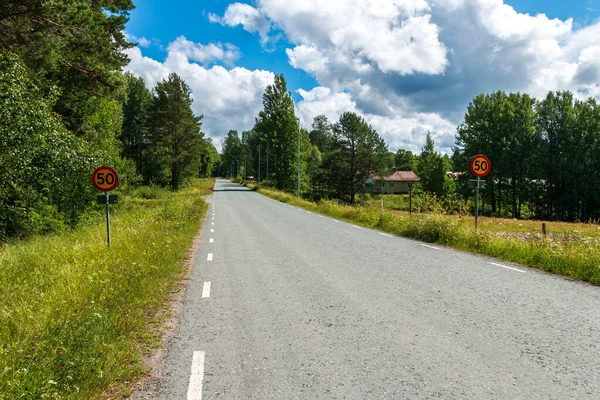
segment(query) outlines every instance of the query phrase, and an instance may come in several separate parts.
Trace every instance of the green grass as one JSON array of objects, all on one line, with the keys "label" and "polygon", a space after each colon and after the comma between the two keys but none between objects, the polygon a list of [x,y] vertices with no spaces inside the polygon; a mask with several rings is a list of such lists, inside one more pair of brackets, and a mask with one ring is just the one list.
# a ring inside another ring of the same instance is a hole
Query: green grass
[{"label": "green grass", "polygon": [[64,398],[83,399],[98,397],[109,387],[127,390],[128,383],[143,372],[142,355],[160,342],[158,311],[164,306],[176,284],[185,274],[184,262],[207,206],[201,196],[209,192],[215,180],[199,180],[177,193],[155,188],[124,199],[112,214],[112,246],[107,250],[105,223],[98,223],[67,232],[8,244],[0,249],[0,399]]},{"label": "green grass", "polygon": [[[495,223],[489,219],[476,230],[473,217],[465,217],[418,213],[411,215],[399,215],[391,211],[382,211],[376,207],[344,205],[330,200],[323,200],[317,203],[304,200],[290,194],[270,189],[256,187],[248,183],[250,188],[276,200],[367,227],[384,231],[393,234],[432,243],[436,243],[467,251],[478,253],[498,258],[596,284],[600,284],[600,244],[597,237],[597,224],[584,230],[577,224],[556,223],[557,233],[545,236],[528,231],[523,232],[523,226],[534,226],[525,221],[500,220]],[[512,224],[519,228],[511,231]],[[581,234],[590,231],[589,237]],[[536,226],[541,226],[541,222],[535,222]]]}]

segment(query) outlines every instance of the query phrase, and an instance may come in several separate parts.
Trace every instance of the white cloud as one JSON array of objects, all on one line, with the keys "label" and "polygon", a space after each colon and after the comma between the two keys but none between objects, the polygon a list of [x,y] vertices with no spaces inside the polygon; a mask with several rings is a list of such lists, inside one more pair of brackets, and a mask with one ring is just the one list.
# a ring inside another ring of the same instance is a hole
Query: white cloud
[{"label": "white cloud", "polygon": [[450,153],[454,140],[456,125],[434,113],[404,112],[400,110],[392,116],[384,116],[365,112],[359,109],[349,93],[341,92],[334,92],[325,87],[316,87],[310,91],[298,90],[303,99],[297,105],[297,112],[303,126],[310,126],[315,116],[320,115],[325,115],[331,123],[335,123],[343,112],[354,112],[363,116],[367,122],[373,126],[388,145],[389,151],[395,151],[400,148],[410,150],[417,153],[421,151],[427,132],[431,132],[433,138],[436,144],[436,149],[444,153]]},{"label": "white cloud", "polygon": [[289,57],[290,63],[293,67],[304,70],[312,74],[326,71],[328,59],[322,54],[315,47],[302,45],[296,47],[293,49],[286,49],[286,53]]},{"label": "white cloud", "polygon": [[240,131],[250,129],[254,124],[254,118],[262,108],[262,96],[266,86],[273,83],[274,77],[273,72],[257,70],[252,71],[239,67],[228,69],[218,65],[207,68],[192,61],[187,48],[174,45],[168,47],[168,55],[164,62],[159,62],[143,55],[139,48],[133,48],[125,51],[131,60],[126,70],[144,78],[148,87],[152,88],[159,82],[168,77],[169,73],[175,72],[184,79],[190,87],[194,101],[192,107],[197,115],[204,115],[203,124],[203,130],[209,137],[213,138],[213,142],[219,151],[222,139],[230,129],[236,129]]},{"label": "white cloud", "polygon": [[228,6],[224,15],[222,18],[212,13],[208,15],[209,21],[213,23],[221,23],[222,25],[233,26],[241,25],[247,31],[253,33],[257,32],[265,41],[270,28],[270,23],[259,10],[247,4],[239,3],[233,3]]},{"label": "white cloud", "polygon": [[284,0],[256,0],[256,10],[274,26],[283,31],[291,45],[286,51],[290,65],[307,72],[316,78],[320,86],[312,91],[299,91],[304,98],[297,108],[307,117],[323,113],[333,118],[336,111],[349,110],[360,112],[387,138],[391,148],[401,144],[411,149],[420,148],[423,140],[419,135],[431,130],[441,148],[449,150],[456,126],[462,119],[468,102],[479,93],[499,90],[527,92],[539,98],[552,90],[571,90],[579,98],[600,97],[600,22],[581,29],[575,29],[572,19],[553,19],[543,14],[533,15],[519,13],[502,0],[357,0],[332,1],[306,0],[295,2]]},{"label": "white cloud", "polygon": [[168,52],[181,53],[185,54],[190,60],[198,62],[204,65],[210,64],[217,61],[222,61],[228,65],[233,65],[241,56],[239,49],[235,46],[228,43],[224,45],[220,43],[210,43],[206,45],[189,41],[184,37],[180,35],[174,42],[170,43],[167,50]]},{"label": "white cloud", "polygon": [[[571,90],[579,98],[594,97],[600,101],[600,22],[579,29],[572,19],[553,19],[543,14],[533,15],[519,13],[501,0],[255,0],[253,5],[234,3],[228,6],[223,16],[209,15],[209,20],[228,26],[238,26],[259,36],[262,44],[283,37],[289,64],[314,76],[319,87],[297,91],[303,98],[296,106],[303,125],[308,126],[316,115],[325,114],[334,122],[343,111],[354,111],[364,116],[386,140],[392,151],[399,147],[420,151],[426,131],[431,131],[439,150],[450,152],[457,124],[461,121],[469,101],[479,93],[499,90],[527,92],[541,99],[550,90]],[[198,72],[192,60],[204,63],[209,59],[226,60],[218,52],[236,51],[223,46],[198,50],[194,44],[171,50],[165,63],[139,59],[138,63],[147,64],[139,72],[152,78],[166,69],[207,75],[209,88],[198,88],[199,94],[216,96],[215,104],[203,104],[206,110],[222,115],[227,107],[218,108],[219,101],[236,104],[236,92],[228,96],[220,93],[216,80],[222,74],[226,82],[232,78],[231,91],[244,86],[242,76],[262,77],[239,95],[246,100],[250,111],[241,111],[247,123],[236,122],[237,126],[250,127],[260,107],[260,94],[273,74],[265,71],[246,71],[238,76],[231,70],[215,67]],[[226,123],[214,121],[223,134]],[[208,117],[210,112],[198,109]]]},{"label": "white cloud", "polygon": [[149,47],[152,43],[152,42],[143,36],[139,37],[129,34],[125,32],[125,39],[130,42],[132,43],[136,43],[141,47]]}]

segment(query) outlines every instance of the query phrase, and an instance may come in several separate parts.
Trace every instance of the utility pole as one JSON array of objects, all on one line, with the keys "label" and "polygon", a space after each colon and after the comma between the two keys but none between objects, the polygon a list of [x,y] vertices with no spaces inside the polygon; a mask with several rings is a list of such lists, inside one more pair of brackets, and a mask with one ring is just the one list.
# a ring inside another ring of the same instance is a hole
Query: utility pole
[{"label": "utility pole", "polygon": [[298,197],[300,197],[300,174],[301,170],[300,159],[300,135],[301,135],[299,122],[299,118],[295,118],[297,119],[298,135],[298,173],[297,196]]}]

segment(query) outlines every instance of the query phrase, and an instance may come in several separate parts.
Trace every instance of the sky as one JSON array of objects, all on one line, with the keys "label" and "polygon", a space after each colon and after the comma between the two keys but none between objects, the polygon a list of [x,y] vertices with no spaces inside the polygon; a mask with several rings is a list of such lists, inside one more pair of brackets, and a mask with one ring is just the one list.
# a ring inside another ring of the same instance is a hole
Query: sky
[{"label": "sky", "polygon": [[391,152],[400,148],[420,153],[427,131],[431,133],[438,151],[450,154],[458,125],[462,122],[468,104],[476,95],[500,90],[527,93],[540,99],[550,91],[570,90],[580,99],[594,98],[600,101],[600,0],[241,0],[134,0],[135,7],[126,26],[126,36],[139,46],[126,51],[131,61],[126,70],[144,78],[149,89],[173,72],[183,77],[192,90],[194,113],[204,116],[203,130],[219,150],[224,137],[230,129],[246,130],[251,128],[260,109],[265,87],[273,82],[274,74],[284,74],[302,127],[309,129],[315,116],[325,114],[332,123],[345,111],[358,112],[384,138]]}]

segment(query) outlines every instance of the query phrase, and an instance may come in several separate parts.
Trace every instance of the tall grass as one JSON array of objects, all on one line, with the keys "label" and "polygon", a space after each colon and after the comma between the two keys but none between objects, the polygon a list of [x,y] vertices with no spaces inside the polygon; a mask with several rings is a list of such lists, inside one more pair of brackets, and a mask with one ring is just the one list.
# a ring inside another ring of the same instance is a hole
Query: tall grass
[{"label": "tall grass", "polygon": [[483,254],[596,284],[600,284],[600,244],[595,236],[583,237],[574,229],[573,234],[551,235],[546,236],[539,234],[512,234],[500,231],[496,228],[483,226],[476,230],[472,218],[450,217],[446,215],[418,213],[411,215],[400,215],[387,211],[382,213],[379,208],[345,205],[329,200],[322,200],[317,203],[301,199],[289,194],[271,189],[249,186],[267,196],[277,200],[367,227],[381,230],[393,234],[432,243],[436,243],[467,251]]},{"label": "tall grass", "polygon": [[154,188],[136,197],[126,198],[112,213],[112,242],[110,250],[106,245],[105,223],[99,223],[56,235],[34,238],[25,242],[9,244],[0,249],[0,399],[35,398],[90,398],[98,395],[110,385],[131,380],[142,372],[141,356],[146,349],[159,341],[157,313],[184,272],[183,262],[206,208],[203,196],[213,184],[213,180],[201,180],[177,193]]}]

